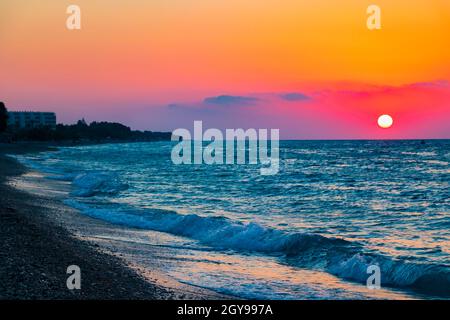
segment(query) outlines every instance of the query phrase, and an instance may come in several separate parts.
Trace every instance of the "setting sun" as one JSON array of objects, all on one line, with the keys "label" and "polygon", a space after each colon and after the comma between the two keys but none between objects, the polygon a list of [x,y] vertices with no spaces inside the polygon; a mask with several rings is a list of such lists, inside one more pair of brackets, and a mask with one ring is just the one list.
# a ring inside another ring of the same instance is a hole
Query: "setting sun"
[{"label": "setting sun", "polygon": [[378,123],[379,127],[386,129],[391,127],[393,123],[393,121],[392,116],[384,114],[386,115],[381,115],[378,119]]}]

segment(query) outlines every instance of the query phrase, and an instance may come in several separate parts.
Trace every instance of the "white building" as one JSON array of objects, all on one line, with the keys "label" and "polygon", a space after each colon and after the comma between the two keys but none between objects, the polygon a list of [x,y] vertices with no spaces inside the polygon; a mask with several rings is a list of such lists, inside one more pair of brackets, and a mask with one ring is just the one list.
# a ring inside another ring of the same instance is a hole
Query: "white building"
[{"label": "white building", "polygon": [[52,112],[32,112],[22,111],[20,112],[8,112],[8,126],[12,128],[20,129],[27,128],[33,128],[47,126],[54,128],[56,127],[56,114]]}]

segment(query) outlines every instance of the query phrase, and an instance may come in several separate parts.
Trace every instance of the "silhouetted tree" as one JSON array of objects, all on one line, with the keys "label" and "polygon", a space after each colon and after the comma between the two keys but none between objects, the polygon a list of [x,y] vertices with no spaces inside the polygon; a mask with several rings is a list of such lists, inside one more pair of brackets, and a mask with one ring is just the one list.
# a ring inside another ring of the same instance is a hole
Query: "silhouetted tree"
[{"label": "silhouetted tree", "polygon": [[80,129],[84,129],[88,127],[88,126],[84,118],[80,119],[82,120],[78,120],[77,125],[78,128]]},{"label": "silhouetted tree", "polygon": [[0,102],[0,133],[5,131],[7,127],[7,125],[8,115],[7,110],[4,103],[2,102]]},{"label": "silhouetted tree", "polygon": [[126,126],[119,123],[103,122],[93,122],[88,125],[83,118],[75,124],[67,125],[61,124],[57,124],[55,128],[48,127],[26,128],[14,131],[14,135],[13,139],[18,141],[22,140],[41,141],[92,141],[96,142],[107,141],[158,141],[165,140],[167,141],[171,139],[171,132],[134,131]]}]

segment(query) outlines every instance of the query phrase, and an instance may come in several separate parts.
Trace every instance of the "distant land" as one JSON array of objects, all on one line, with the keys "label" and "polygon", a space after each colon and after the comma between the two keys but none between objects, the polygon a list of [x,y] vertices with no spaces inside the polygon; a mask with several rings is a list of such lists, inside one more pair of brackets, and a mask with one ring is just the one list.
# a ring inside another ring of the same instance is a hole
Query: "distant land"
[{"label": "distant land", "polygon": [[68,125],[58,124],[54,129],[47,127],[42,127],[27,129],[23,129],[13,132],[12,140],[15,141],[71,141],[75,143],[88,142],[129,141],[162,141],[171,139],[171,132],[157,132],[132,130],[128,127],[120,123],[100,122],[93,122],[88,124],[83,120],[79,120],[76,124]]},{"label": "distant land", "polygon": [[87,143],[125,142],[163,141],[171,140],[172,132],[160,132],[131,130],[131,128],[119,123],[111,122],[98,122],[94,121],[89,124],[83,119],[79,120],[76,124],[67,125],[63,124],[58,124],[53,126],[39,125],[24,127],[7,126],[7,110],[4,104],[0,102],[0,106],[1,112],[0,121],[3,125],[0,125],[0,142],[32,141],[47,142],[57,142],[78,144]]}]

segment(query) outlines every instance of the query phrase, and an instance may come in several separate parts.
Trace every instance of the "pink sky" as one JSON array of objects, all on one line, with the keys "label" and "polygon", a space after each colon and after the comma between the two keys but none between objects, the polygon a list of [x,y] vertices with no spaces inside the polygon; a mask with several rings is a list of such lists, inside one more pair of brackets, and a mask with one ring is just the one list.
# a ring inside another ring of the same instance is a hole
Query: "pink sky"
[{"label": "pink sky", "polygon": [[[361,0],[317,0],[312,6],[310,1],[296,0],[277,1],[235,0],[209,2],[197,0],[137,1],[78,0],[82,15],[82,29],[70,31],[65,28],[66,8],[72,1],[5,0],[0,3],[0,98],[10,110],[32,110],[55,111],[60,122],[72,123],[79,119],[117,121],[138,129],[169,131],[179,127],[191,128],[194,120],[203,120],[206,127],[229,128],[278,128],[282,138],[321,139],[450,138],[450,42],[450,3],[445,0],[376,1],[382,10],[382,30],[371,31],[366,28],[366,8],[372,2]],[[386,112],[394,118],[394,124],[389,130],[377,127],[377,117]]]}]

